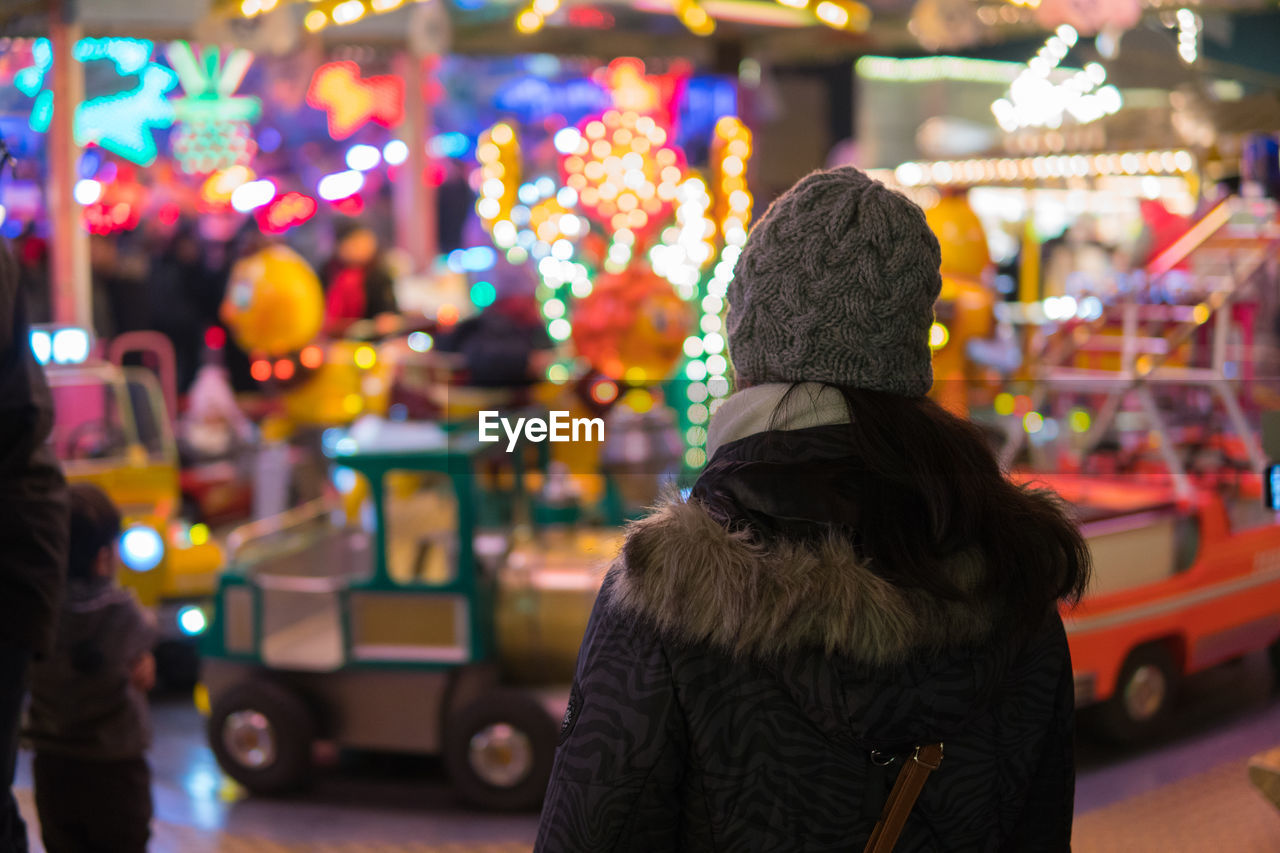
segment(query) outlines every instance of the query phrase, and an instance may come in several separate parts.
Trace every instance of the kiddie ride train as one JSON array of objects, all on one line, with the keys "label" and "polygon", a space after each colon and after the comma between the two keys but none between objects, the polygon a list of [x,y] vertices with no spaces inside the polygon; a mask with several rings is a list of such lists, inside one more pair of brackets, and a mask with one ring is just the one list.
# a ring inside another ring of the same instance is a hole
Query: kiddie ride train
[{"label": "kiddie ride train", "polygon": [[299,787],[309,778],[314,743],[324,740],[340,747],[440,755],[458,793],[473,806],[504,809],[532,807],[540,800],[550,772],[558,722],[567,705],[567,686],[600,576],[599,568],[617,545],[617,531],[538,526],[532,497],[525,491],[527,453],[479,441],[475,422],[450,425],[392,422],[370,417],[331,435],[325,446],[339,476],[360,482],[345,510],[324,499],[249,525],[231,537],[231,568],[220,579],[214,618],[203,642],[205,704],[211,745],[222,769],[252,792],[277,792]]},{"label": "kiddie ride train", "polygon": [[[1182,677],[1266,648],[1280,677],[1280,529],[1275,508],[1263,508],[1260,476],[1265,464],[1239,390],[1262,391],[1250,378],[1252,350],[1235,342],[1252,334],[1250,303],[1261,286],[1275,284],[1269,265],[1280,246],[1275,210],[1256,210],[1232,200],[1211,212],[1148,268],[1153,294],[1173,267],[1189,268],[1191,284],[1177,304],[1136,296],[1104,307],[1099,317],[1069,319],[1047,337],[1043,350],[1028,361],[1036,365],[1030,393],[1005,421],[1007,463],[1027,449],[1028,479],[1048,485],[1076,506],[1095,561],[1095,581],[1082,603],[1063,612],[1072,654],[1078,704],[1098,706],[1089,714],[1102,732],[1119,741],[1139,739],[1159,731]],[[1057,441],[1048,434],[1065,424]]]},{"label": "kiddie ride train", "polygon": [[[155,653],[162,682],[175,686],[191,685],[197,676],[194,638],[207,625],[205,605],[222,564],[222,550],[212,538],[208,527],[190,517],[190,501],[185,499],[180,486],[179,456],[171,422],[176,406],[173,388],[173,353],[166,339],[154,332],[133,332],[117,337],[102,357],[85,329],[70,327],[41,327],[31,332],[31,346],[47,377],[56,416],[49,441],[69,481],[93,482],[104,490],[121,509],[125,529],[118,543],[122,583],[135,591],[143,605],[157,609],[160,637]],[[158,370],[121,366],[129,353],[142,353]],[[166,378],[167,395],[156,375]]]},{"label": "kiddie ride train", "polygon": [[[269,247],[234,270],[222,316],[274,395],[278,427],[263,426],[264,436],[317,436],[335,489],[292,509],[265,515],[228,537],[229,566],[219,580],[212,622],[202,642],[203,681],[197,699],[209,716],[208,733],[214,753],[226,773],[252,792],[281,792],[306,783],[317,741],[345,748],[441,755],[459,794],[470,803],[489,808],[522,808],[537,804],[545,786],[578,649],[605,565],[618,545],[620,529],[580,522],[582,503],[557,491],[575,470],[595,472],[596,462],[552,462],[548,444],[509,452],[508,441],[480,442],[477,408],[512,411],[509,400],[476,407],[477,391],[451,384],[449,358],[435,353],[425,332],[390,334],[380,344],[320,339],[320,286],[305,262],[284,247]],[[436,383],[443,423],[386,418],[407,367],[441,367]],[[657,467],[619,465],[619,505],[627,505],[640,478],[658,481]],[[640,435],[615,422],[608,432],[633,450]],[[600,445],[601,467],[608,467],[609,440]]]}]

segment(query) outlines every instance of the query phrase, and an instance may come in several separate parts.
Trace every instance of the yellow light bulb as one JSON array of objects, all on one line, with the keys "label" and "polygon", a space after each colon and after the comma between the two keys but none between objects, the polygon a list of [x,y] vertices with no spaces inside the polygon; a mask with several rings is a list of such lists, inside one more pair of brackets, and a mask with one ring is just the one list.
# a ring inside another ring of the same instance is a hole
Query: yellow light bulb
[{"label": "yellow light bulb", "polygon": [[514,132],[508,123],[500,123],[491,128],[490,135],[491,140],[499,146],[504,146],[510,144],[514,138]]},{"label": "yellow light bulb", "polygon": [[836,29],[844,29],[849,22],[849,13],[843,8],[830,0],[822,0],[816,7],[814,11],[815,16],[826,25]]},{"label": "yellow light bulb", "polygon": [[544,18],[536,12],[530,9],[523,12],[517,16],[515,24],[518,31],[523,34],[531,34],[541,29],[545,22]]}]

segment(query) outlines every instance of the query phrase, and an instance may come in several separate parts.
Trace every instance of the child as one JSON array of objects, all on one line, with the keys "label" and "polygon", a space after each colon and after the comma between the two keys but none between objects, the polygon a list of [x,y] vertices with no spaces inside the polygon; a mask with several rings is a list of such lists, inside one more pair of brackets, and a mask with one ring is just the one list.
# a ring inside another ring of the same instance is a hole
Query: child
[{"label": "child", "polygon": [[70,486],[70,540],[67,589],[51,657],[33,665],[26,735],[34,750],[35,800],[47,853],[142,853],[147,847],[152,809],[149,768],[144,757],[151,738],[146,692],[154,685],[154,622],[130,593],[115,584],[114,545],[122,527],[119,511],[100,488],[81,482]]}]

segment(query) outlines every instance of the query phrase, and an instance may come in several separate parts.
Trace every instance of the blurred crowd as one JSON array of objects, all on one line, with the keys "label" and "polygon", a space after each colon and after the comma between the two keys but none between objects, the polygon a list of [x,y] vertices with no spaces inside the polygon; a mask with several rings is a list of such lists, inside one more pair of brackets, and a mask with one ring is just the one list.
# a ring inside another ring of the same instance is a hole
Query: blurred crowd
[{"label": "blurred crowd", "polygon": [[[224,241],[204,237],[196,221],[183,219],[164,233],[144,229],[89,237],[94,335],[106,339],[134,330],[154,330],[163,333],[174,345],[179,391],[185,391],[194,379],[204,356],[207,329],[220,325],[219,312],[235,262],[265,247],[267,240],[251,220]],[[372,228],[355,219],[337,222],[328,257],[308,258],[320,272],[326,295],[326,330],[337,335],[352,321],[397,311],[393,285],[378,237]],[[32,324],[53,323],[48,242],[29,226],[14,242],[14,253],[20,269],[21,290]],[[237,349],[233,339],[219,335],[226,343],[225,361],[236,389],[253,388],[246,354]]]}]

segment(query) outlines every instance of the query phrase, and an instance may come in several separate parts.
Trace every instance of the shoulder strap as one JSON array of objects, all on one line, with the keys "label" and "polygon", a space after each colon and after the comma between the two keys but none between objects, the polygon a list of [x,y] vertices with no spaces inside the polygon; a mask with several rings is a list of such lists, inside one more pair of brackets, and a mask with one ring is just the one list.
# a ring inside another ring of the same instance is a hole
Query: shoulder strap
[{"label": "shoulder strap", "polygon": [[943,756],[943,744],[939,742],[917,746],[911,757],[902,767],[887,800],[883,811],[864,849],[864,853],[891,853],[926,780],[932,771],[938,769]]}]

